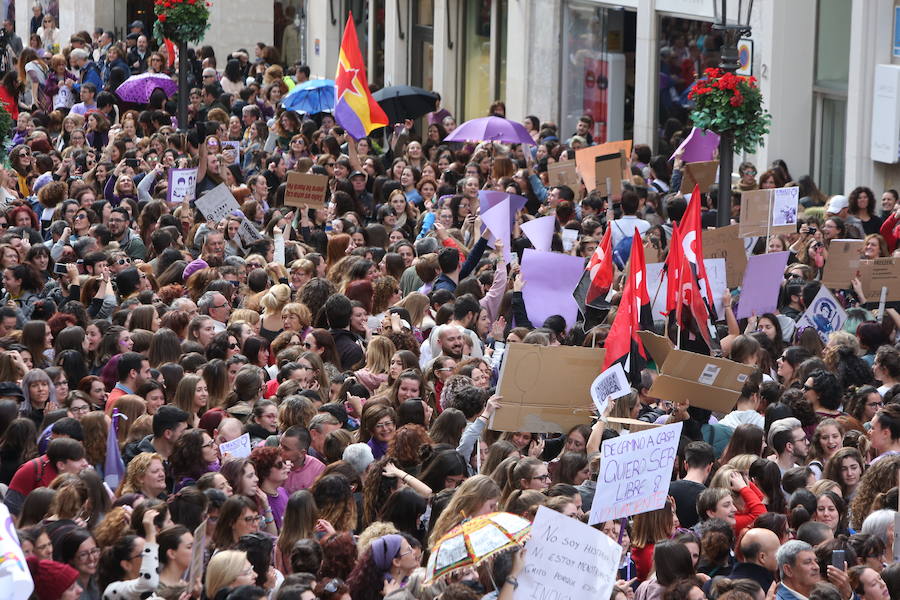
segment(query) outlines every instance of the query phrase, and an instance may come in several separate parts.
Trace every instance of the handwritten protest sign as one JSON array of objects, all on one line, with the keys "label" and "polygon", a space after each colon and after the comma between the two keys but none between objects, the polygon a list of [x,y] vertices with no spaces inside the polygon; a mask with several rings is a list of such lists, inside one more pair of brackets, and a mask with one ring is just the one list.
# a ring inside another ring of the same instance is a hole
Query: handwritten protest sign
[{"label": "handwritten protest sign", "polygon": [[209,191],[195,201],[195,205],[201,212],[207,220],[217,222],[233,214],[239,214],[241,221],[238,233],[244,246],[263,238],[253,225],[243,214],[236,200],[229,190],[227,185],[223,183]]},{"label": "handwritten protest sign", "polygon": [[195,197],[195,191],[198,168],[189,168],[187,169],[170,169],[168,173],[167,201],[171,203],[181,203],[185,200],[192,201]]},{"label": "handwritten protest sign", "polygon": [[872,301],[879,298],[883,287],[887,288],[886,301],[900,301],[900,287],[897,283],[900,278],[900,258],[880,258],[872,260],[860,260],[859,268],[862,287],[867,300]]},{"label": "handwritten protest sign", "polygon": [[599,191],[602,196],[617,198],[621,198],[622,188],[622,172],[627,164],[627,159],[620,150],[619,152],[595,157],[595,179],[596,185],[595,189]]},{"label": "handwritten protest sign", "polygon": [[832,332],[837,331],[842,327],[847,317],[846,313],[826,286],[821,286],[819,291],[808,308],[797,322],[797,328],[803,328],[812,327],[817,331],[823,342],[827,343],[828,337]]},{"label": "handwritten protest sign", "polygon": [[514,600],[574,600],[582,598],[608,598],[611,594],[622,553],[622,547],[600,531],[546,507],[540,505],[533,523],[523,570],[519,578],[519,585],[514,594]]},{"label": "handwritten protest sign", "polygon": [[244,458],[249,457],[251,450],[251,445],[249,433],[245,433],[231,441],[225,442],[219,444],[219,449],[222,455],[229,454],[234,458]]},{"label": "handwritten protest sign", "polygon": [[328,182],[328,177],[323,175],[290,172],[288,176],[284,199],[285,204],[289,206],[300,207],[307,205],[312,209],[323,209],[325,205],[325,198]]},{"label": "handwritten protest sign", "polygon": [[576,168],[576,164],[574,160],[567,160],[553,163],[548,163],[548,175],[550,187],[562,186],[566,186],[573,190],[576,196],[575,201],[581,200],[581,180]]},{"label": "handwritten protest sign", "polygon": [[738,235],[739,229],[738,224],[715,229],[703,229],[702,235],[704,259],[720,258],[725,260],[727,279],[727,286],[731,288],[738,287],[741,283],[747,263],[747,256],[741,239]]},{"label": "handwritten protest sign", "polygon": [[591,385],[591,396],[597,409],[598,413],[602,414],[609,399],[614,399],[630,394],[631,388],[621,363],[617,362],[611,367],[597,376]]},{"label": "handwritten protest sign", "polygon": [[597,489],[593,502],[589,521],[590,525],[630,515],[639,514],[661,508],[665,503],[682,428],[681,422],[666,426],[605,440],[601,447],[600,471],[597,482]]}]

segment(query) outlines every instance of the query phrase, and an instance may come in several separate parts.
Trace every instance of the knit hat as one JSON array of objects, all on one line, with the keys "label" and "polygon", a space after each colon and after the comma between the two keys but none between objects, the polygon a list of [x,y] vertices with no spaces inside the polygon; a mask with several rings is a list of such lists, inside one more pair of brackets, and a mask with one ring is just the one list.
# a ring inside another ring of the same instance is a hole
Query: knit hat
[{"label": "knit hat", "polygon": [[59,600],[63,594],[77,579],[79,574],[77,570],[67,564],[49,560],[41,560],[34,556],[30,556],[27,560],[34,584],[35,594],[38,600]]},{"label": "knit hat", "polygon": [[208,263],[202,259],[198,258],[188,264],[185,268],[183,272],[183,278],[185,281],[193,274],[198,271],[209,267]]},{"label": "knit hat", "polygon": [[403,539],[399,534],[389,534],[374,540],[371,544],[373,561],[378,569],[383,572],[389,571],[392,565],[392,561],[397,555],[401,547]]}]

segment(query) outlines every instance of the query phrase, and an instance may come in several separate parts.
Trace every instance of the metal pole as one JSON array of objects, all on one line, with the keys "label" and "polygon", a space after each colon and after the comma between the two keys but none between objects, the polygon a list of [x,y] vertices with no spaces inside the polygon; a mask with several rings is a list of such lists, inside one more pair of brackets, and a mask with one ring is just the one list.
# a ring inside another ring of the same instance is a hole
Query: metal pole
[{"label": "metal pole", "polygon": [[[717,227],[725,227],[730,225],[731,211],[731,178],[733,167],[734,136],[732,131],[720,132],[719,155],[719,171],[717,213]],[[723,33],[724,43],[721,52],[721,61],[719,67],[722,71],[734,73],[739,66],[737,44],[740,35],[739,31],[726,25],[726,18],[723,11],[721,29]]]},{"label": "metal pole", "polygon": [[188,87],[187,72],[189,68],[188,53],[188,44],[184,41],[177,42],[179,59],[178,74],[178,125],[180,130],[185,131],[188,129],[187,107],[189,91]]}]

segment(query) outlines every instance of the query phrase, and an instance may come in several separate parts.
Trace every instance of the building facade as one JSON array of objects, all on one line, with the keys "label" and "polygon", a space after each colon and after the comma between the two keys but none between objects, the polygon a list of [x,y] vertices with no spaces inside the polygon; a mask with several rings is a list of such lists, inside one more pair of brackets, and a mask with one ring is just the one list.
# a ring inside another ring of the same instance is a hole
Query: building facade
[{"label": "building facade", "polygon": [[[509,118],[521,119],[530,114],[558,124],[563,138],[573,134],[578,117],[588,111],[596,119],[595,139],[630,139],[662,149],[672,119],[684,122],[684,80],[674,75],[692,64],[698,71],[709,58],[703,51],[715,13],[712,0],[213,0],[212,25],[207,41],[221,58],[236,48],[250,48],[259,41],[282,49],[285,61],[309,64],[314,77],[334,77],[345,19],[352,12],[372,85],[412,84],[440,92],[443,105],[461,120],[485,115],[492,101],[504,100]],[[876,85],[876,66],[900,64],[899,0],[756,0],[751,22],[753,33],[743,50],[749,56],[749,73],[757,78],[772,116],[772,131],[757,155],[736,157],[735,164],[750,159],[761,172],[777,157],[786,160],[794,179],[810,173],[826,193],[846,192],[856,185],[867,185],[876,190],[900,186],[898,163],[873,160],[873,130],[887,140],[900,140],[900,131],[890,131],[900,120],[900,86]],[[136,18],[152,26],[152,0],[59,0],[60,30],[65,39],[74,31],[100,26],[122,32]],[[34,0],[6,0],[15,4],[17,32],[26,33]]]}]

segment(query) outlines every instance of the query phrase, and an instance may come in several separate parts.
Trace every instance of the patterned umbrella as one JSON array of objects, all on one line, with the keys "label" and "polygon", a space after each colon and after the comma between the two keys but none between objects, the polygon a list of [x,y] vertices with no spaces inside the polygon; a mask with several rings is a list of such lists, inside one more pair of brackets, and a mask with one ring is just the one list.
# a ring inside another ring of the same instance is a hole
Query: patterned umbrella
[{"label": "patterned umbrella", "polygon": [[282,104],[285,109],[305,114],[314,114],[326,111],[331,111],[335,109],[336,95],[335,81],[328,79],[320,79],[318,80],[310,80],[296,85],[290,93],[282,99]]},{"label": "patterned umbrella", "polygon": [[460,125],[443,140],[447,142],[488,141],[532,145],[537,145],[522,124],[514,121],[499,117],[492,116],[469,120]]},{"label": "patterned umbrella", "polygon": [[467,520],[453,529],[440,539],[432,549],[426,569],[427,583],[431,583],[446,574],[461,568],[478,565],[483,561],[506,549],[518,546],[531,531],[531,522],[514,514],[503,512],[496,512]]},{"label": "patterned umbrella", "polygon": [[149,102],[150,96],[154,89],[160,88],[165,92],[167,97],[171,97],[178,89],[178,83],[166,75],[148,72],[129,77],[114,91],[122,101],[141,104],[145,104]]}]

